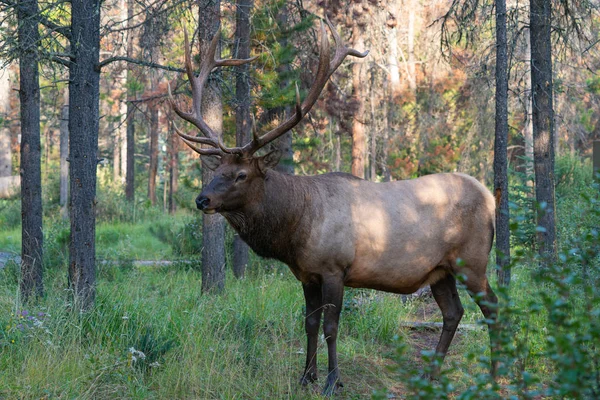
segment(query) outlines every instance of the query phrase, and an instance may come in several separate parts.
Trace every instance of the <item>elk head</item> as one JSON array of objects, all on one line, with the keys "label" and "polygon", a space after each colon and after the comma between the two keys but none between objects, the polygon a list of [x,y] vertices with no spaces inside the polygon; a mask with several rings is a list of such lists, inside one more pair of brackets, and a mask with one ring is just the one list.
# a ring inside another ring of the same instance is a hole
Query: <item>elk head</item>
[{"label": "elk head", "polygon": [[[196,200],[197,207],[207,214],[239,210],[260,196],[267,170],[277,165],[279,158],[279,152],[273,151],[259,158],[253,154],[297,125],[312,108],[331,75],[348,55],[364,58],[369,52],[361,53],[345,46],[330,21],[326,17],[326,22],[335,40],[335,52],[332,60],[330,56],[330,45],[323,21],[320,27],[321,32],[319,58],[319,64],[315,79],[305,99],[301,102],[299,91],[296,84],[296,104],[293,114],[277,127],[260,136],[253,129],[253,140],[241,147],[226,147],[220,138],[203,120],[201,112],[202,92],[209,75],[214,68],[224,66],[237,66],[253,61],[256,57],[248,59],[220,59],[215,56],[219,38],[218,32],[214,37],[207,53],[201,62],[199,75],[195,75],[192,64],[188,37],[185,31],[185,62],[186,72],[192,88],[192,112],[185,112],[180,109],[169,91],[171,106],[180,117],[196,126],[204,136],[195,137],[185,134],[175,127],[175,131],[187,145],[202,156],[205,165],[215,171],[215,177],[203,190]],[[195,144],[210,146],[202,148]]]}]

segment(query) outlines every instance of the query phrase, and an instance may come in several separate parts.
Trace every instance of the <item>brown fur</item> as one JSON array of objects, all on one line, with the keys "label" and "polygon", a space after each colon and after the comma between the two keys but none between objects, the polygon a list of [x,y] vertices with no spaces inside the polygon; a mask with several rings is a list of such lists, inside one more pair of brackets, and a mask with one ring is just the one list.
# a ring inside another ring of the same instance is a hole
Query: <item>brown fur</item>
[{"label": "brown fur", "polygon": [[[426,285],[431,285],[449,328],[442,335],[437,350],[443,357],[449,345],[462,312],[453,277],[462,274],[471,293],[483,293],[488,302],[495,303],[495,298],[487,282],[486,267],[494,233],[495,199],[489,191],[472,177],[457,173],[431,175],[412,180],[383,183],[365,181],[346,174],[337,173],[306,177],[285,175],[271,169],[273,161],[260,158],[248,159],[228,155],[216,171],[216,177],[200,195],[210,199],[208,210],[222,213],[240,235],[257,254],[283,261],[304,285],[307,302],[307,332],[309,339],[309,356],[315,357],[316,347],[310,343],[315,334],[308,316],[313,304],[327,305],[327,297],[332,296],[331,303],[340,309],[343,286],[374,289],[397,293],[411,293]],[[326,389],[338,384],[337,363],[334,344],[330,347],[330,371],[336,379],[328,378]],[[325,333],[337,336],[337,314],[325,314]],[[308,359],[303,380],[316,378],[316,361]],[[494,318],[489,308],[481,308],[487,318]],[[239,182],[237,178],[242,171],[247,177]]]}]

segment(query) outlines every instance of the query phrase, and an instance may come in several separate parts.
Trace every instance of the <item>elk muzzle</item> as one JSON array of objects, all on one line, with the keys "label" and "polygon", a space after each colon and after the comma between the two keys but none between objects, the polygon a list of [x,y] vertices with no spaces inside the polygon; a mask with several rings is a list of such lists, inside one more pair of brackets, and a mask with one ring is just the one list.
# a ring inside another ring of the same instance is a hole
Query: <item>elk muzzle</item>
[{"label": "elk muzzle", "polygon": [[211,203],[210,199],[206,196],[201,193],[196,199],[195,201],[196,201],[197,208],[207,214],[210,214],[215,213],[216,210],[213,208],[209,208]]}]

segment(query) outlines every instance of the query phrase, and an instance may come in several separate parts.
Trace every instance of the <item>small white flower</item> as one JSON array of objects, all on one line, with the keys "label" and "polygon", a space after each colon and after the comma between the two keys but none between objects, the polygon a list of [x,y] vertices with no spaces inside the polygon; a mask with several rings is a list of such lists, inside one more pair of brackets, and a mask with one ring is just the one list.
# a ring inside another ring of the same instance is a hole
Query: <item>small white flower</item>
[{"label": "small white flower", "polygon": [[125,315],[121,318],[124,320],[128,320],[130,318],[126,315]]},{"label": "small white flower", "polygon": [[146,357],[146,355],[141,351],[137,350],[133,347],[131,347],[130,346],[129,351],[131,354],[131,358],[132,364],[138,360],[138,357],[140,360],[144,360]]}]

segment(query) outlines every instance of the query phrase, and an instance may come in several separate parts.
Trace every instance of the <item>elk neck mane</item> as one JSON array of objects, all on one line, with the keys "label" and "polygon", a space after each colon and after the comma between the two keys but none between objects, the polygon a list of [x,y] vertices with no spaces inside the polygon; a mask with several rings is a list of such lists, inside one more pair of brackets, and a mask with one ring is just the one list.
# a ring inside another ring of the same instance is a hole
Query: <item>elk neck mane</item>
[{"label": "elk neck mane", "polygon": [[328,174],[316,176],[298,176],[281,173],[270,169],[264,178],[264,187],[256,195],[256,199],[241,210],[224,212],[222,214],[239,234],[242,239],[260,256],[277,259],[291,266],[295,264],[300,251],[302,251],[311,231],[313,220],[319,220],[323,211],[317,198],[322,196],[321,182],[326,181],[331,184],[345,174]]}]

